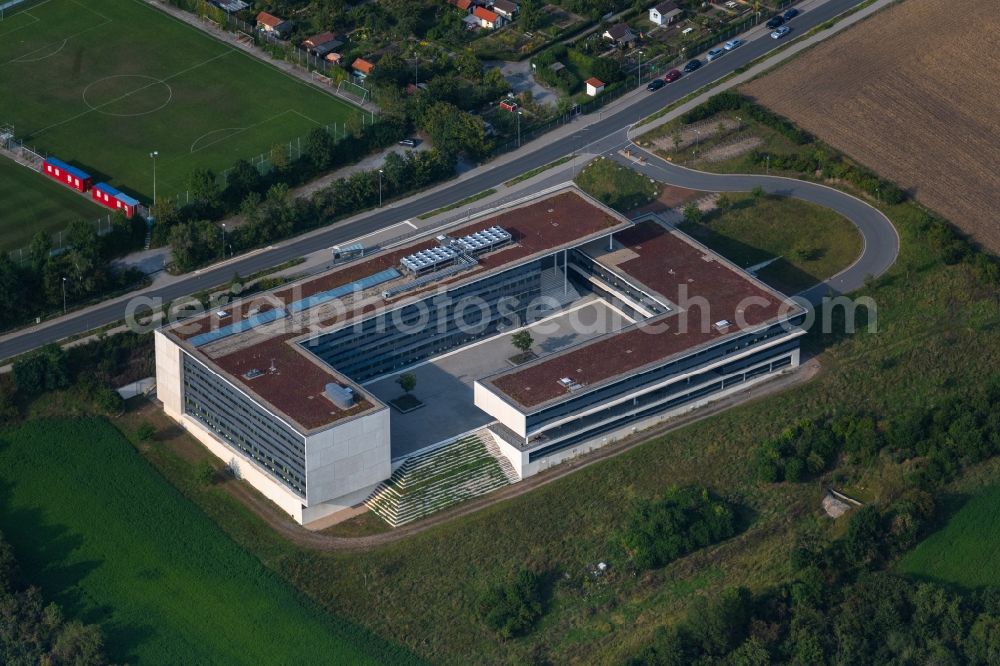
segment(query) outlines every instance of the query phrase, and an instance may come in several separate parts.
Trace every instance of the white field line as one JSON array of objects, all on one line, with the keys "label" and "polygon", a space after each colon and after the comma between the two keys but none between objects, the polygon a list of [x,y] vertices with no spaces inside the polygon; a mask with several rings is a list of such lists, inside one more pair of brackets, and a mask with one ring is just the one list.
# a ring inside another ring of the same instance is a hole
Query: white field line
[{"label": "white field line", "polygon": [[163,79],[159,79],[123,94],[109,101],[91,108],[57,123],[52,124],[33,133],[33,136],[37,136],[49,130],[71,122],[100,109],[115,103],[156,85],[162,84],[199,68],[223,57],[230,54],[228,51],[191,66]]}]

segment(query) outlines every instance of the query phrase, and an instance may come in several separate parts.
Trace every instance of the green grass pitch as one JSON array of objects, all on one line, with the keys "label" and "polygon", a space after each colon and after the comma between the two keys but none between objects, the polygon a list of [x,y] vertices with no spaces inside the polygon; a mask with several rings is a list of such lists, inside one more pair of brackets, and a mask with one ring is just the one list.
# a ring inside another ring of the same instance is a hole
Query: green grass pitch
[{"label": "green grass pitch", "polygon": [[0,526],[30,581],[77,619],[102,623],[113,663],[187,664],[336,664],[401,663],[411,659],[405,652],[304,602],[294,590],[223,534],[215,524],[153,470],[113,426],[99,418],[35,420],[14,430],[0,432]]},{"label": "green grass pitch", "polygon": [[149,203],[153,196],[152,151],[157,151],[157,196],[172,196],[184,191],[192,170],[204,166],[221,173],[239,158],[251,158],[305,134],[314,127],[342,122],[362,111],[184,23],[138,0],[103,0],[97,3],[72,0],[45,0],[27,4],[0,22],[0,111],[0,123],[12,124],[21,141],[80,167]]},{"label": "green grass pitch", "polygon": [[1000,486],[991,486],[974,494],[951,516],[943,527],[926,538],[901,560],[899,567],[901,571],[919,578],[925,578],[970,589],[1000,585],[1000,570],[996,565],[1000,552]]},{"label": "green grass pitch", "polygon": [[39,231],[55,233],[64,229],[72,222],[79,219],[90,221],[106,216],[110,211],[93,203],[86,197],[31,169],[0,156],[0,201],[4,202],[0,210],[0,252],[26,247],[35,233]]}]

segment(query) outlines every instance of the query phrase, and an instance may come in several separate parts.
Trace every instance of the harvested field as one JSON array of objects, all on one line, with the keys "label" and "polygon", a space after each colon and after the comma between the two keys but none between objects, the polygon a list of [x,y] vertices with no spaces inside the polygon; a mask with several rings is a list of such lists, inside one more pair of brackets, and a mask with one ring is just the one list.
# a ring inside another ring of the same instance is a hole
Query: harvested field
[{"label": "harvested field", "polygon": [[906,0],[828,40],[769,75],[746,85],[741,91],[798,124],[826,142],[912,192],[919,201],[939,212],[991,250],[1000,252],[1000,224],[993,213],[1000,205],[1000,101],[996,94],[996,77],[1000,67],[1000,17],[994,0],[967,0],[958,12],[953,4],[940,0]]}]

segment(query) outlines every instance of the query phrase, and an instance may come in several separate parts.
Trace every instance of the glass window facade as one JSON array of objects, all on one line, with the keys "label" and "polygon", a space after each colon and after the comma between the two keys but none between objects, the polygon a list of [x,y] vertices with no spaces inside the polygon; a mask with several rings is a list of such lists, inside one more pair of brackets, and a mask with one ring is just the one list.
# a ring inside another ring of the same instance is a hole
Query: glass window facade
[{"label": "glass window facade", "polygon": [[300,343],[309,351],[353,380],[360,382],[395,371],[497,333],[500,326],[523,320],[530,302],[540,295],[541,261],[535,261],[423,300]]},{"label": "glass window facade", "polygon": [[802,320],[797,317],[789,327],[778,324],[761,331],[745,334],[717,345],[700,350],[654,368],[624,376],[617,381],[588,392],[580,392],[578,396],[556,403],[527,416],[527,428],[529,432],[538,429],[546,424],[563,418],[626,393],[630,393],[648,385],[717,361],[727,356],[744,351],[748,348],[778,336],[784,335]]},{"label": "glass window facade", "polygon": [[286,425],[188,354],[183,352],[183,396],[184,412],[199,421],[233,448],[255,461],[269,472],[278,481],[303,498],[306,494],[305,461],[305,438]]},{"label": "glass window facade", "polygon": [[[724,368],[706,372],[669,386],[638,396],[634,399],[592,413],[545,432],[543,437],[553,443],[529,453],[529,463],[631,423],[706,397],[759,376],[780,370],[792,364],[791,352],[799,346],[796,340],[761,352]],[[658,402],[669,396],[673,396],[664,402]],[[744,368],[752,368],[743,373]],[[722,374],[730,375],[723,378]]]}]

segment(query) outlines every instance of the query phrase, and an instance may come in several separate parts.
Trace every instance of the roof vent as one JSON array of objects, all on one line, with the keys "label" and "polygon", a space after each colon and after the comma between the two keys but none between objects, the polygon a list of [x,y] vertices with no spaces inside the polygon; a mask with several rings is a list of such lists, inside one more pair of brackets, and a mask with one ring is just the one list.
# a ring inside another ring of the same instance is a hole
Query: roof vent
[{"label": "roof vent", "polygon": [[355,403],[355,396],[353,390],[349,387],[343,387],[336,383],[327,384],[323,395],[332,402],[339,408],[345,410],[350,409]]},{"label": "roof vent", "polygon": [[562,387],[572,392],[580,389],[583,386],[577,382],[569,377],[564,377],[558,380],[558,382]]},{"label": "roof vent", "polygon": [[731,323],[728,319],[718,320],[714,325],[714,328],[719,331],[724,331],[730,327]]},{"label": "roof vent", "polygon": [[245,379],[250,380],[258,377],[262,375],[262,371],[257,368],[253,368],[242,375]]}]

